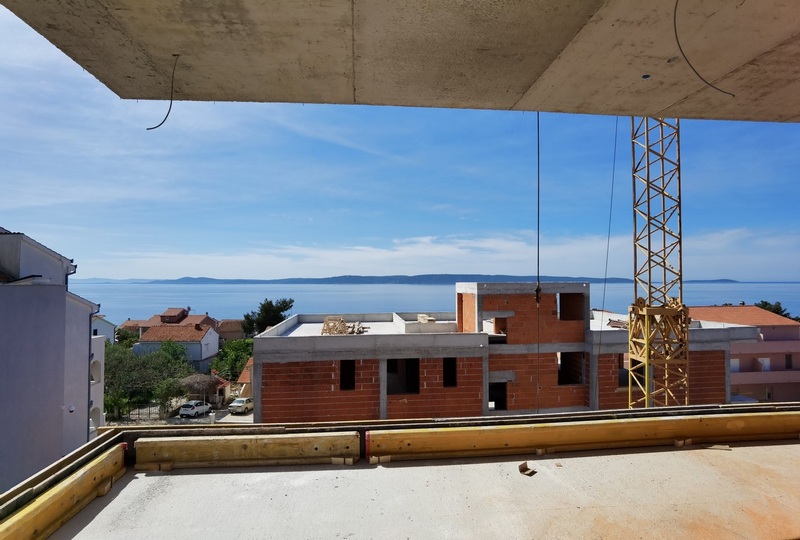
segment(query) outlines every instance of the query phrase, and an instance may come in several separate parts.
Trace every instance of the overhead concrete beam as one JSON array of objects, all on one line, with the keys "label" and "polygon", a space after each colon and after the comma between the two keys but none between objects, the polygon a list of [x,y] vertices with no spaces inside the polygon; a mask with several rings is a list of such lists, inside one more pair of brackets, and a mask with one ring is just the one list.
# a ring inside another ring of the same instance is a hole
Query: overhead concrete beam
[{"label": "overhead concrete beam", "polygon": [[[675,3],[656,0],[487,0],[475,2],[410,0],[279,0],[265,3],[257,0],[208,0],[203,2],[120,0],[0,0],[3,4],[123,99],[168,99],[172,96],[174,55],[179,55],[174,81],[174,100],[320,103],[547,111],[618,115],[797,122],[800,118],[800,8],[793,0],[734,2],[727,0],[682,0],[674,13]],[[689,62],[711,83],[736,97],[713,89],[694,74]],[[679,51],[675,25],[683,50]]]}]

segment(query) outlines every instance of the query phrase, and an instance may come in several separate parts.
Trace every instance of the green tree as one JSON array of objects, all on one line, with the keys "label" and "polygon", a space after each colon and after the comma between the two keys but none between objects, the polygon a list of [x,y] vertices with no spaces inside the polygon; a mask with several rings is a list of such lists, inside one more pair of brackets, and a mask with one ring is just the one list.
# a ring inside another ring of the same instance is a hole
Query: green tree
[{"label": "green tree", "polygon": [[188,362],[186,347],[182,344],[167,340],[161,344],[160,351],[166,355],[175,362]]},{"label": "green tree", "polygon": [[110,417],[117,419],[120,415],[120,409],[130,404],[158,401],[162,408],[166,408],[171,398],[182,395],[176,381],[194,372],[192,366],[187,362],[184,346],[165,341],[160,350],[142,355],[135,355],[131,349],[118,343],[106,345],[105,371],[105,408]]},{"label": "green tree", "polygon": [[139,340],[139,336],[138,332],[131,331],[122,329],[117,329],[116,334],[116,339],[117,343],[121,345],[130,349],[133,345],[135,343]]},{"label": "green tree", "polygon": [[262,332],[269,327],[276,325],[286,319],[286,313],[292,309],[294,300],[290,298],[282,298],[273,303],[271,300],[267,299],[260,303],[258,310],[244,315],[244,319],[242,323],[242,329],[246,335],[251,336]]},{"label": "green tree", "polygon": [[780,302],[771,303],[767,301],[763,300],[754,305],[766,310],[777,314],[790,319],[800,322],[800,316],[792,317],[790,313],[782,306]]},{"label": "green tree", "polygon": [[231,340],[225,342],[211,366],[215,370],[219,372],[220,376],[230,381],[237,381],[248,360],[253,355],[253,340],[251,339]]}]

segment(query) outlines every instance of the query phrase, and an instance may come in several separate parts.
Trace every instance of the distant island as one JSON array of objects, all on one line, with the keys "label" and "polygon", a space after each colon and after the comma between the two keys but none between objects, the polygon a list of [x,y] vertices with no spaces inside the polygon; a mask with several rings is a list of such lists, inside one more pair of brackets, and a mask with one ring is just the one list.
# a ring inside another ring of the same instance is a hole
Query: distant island
[{"label": "distant island", "polygon": [[[247,279],[222,279],[203,277],[185,277],[174,279],[149,280],[145,279],[124,279],[94,278],[76,279],[70,280],[77,283],[110,284],[130,284],[199,285],[286,284],[306,285],[311,284],[332,285],[387,284],[432,285],[452,285],[458,282],[536,282],[536,276],[529,276],[473,274],[424,274],[420,275],[410,275],[369,276],[349,275],[320,278]],[[541,282],[633,283],[632,279],[615,277],[607,278],[563,276],[541,276]],[[714,280],[685,280],[684,283],[739,283],[729,279],[716,279]]]}]

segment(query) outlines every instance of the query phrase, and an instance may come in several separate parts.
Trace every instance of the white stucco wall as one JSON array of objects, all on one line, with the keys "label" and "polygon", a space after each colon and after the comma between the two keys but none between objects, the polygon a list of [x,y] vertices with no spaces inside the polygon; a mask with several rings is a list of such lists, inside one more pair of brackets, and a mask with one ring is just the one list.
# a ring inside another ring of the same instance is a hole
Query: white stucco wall
[{"label": "white stucco wall", "polygon": [[40,275],[54,284],[65,285],[67,280],[66,275],[75,268],[69,260],[22,234],[0,234],[0,268],[17,279],[33,275]]},{"label": "white stucco wall", "polygon": [[65,326],[66,308],[65,287],[56,285],[2,285],[0,289],[0,367],[6,391],[0,392],[0,410],[2,430],[0,437],[0,492],[8,489],[62,456],[62,407],[64,395]]},{"label": "white stucco wall", "polygon": [[90,399],[89,416],[92,421],[92,428],[89,433],[90,439],[96,436],[96,428],[105,425],[104,408],[104,371],[105,349],[106,338],[101,335],[92,337],[91,342],[91,353],[90,370],[94,376],[94,381],[90,382]]},{"label": "white stucco wall", "polygon": [[62,454],[66,454],[88,441],[89,404],[89,383],[91,326],[90,321],[92,311],[98,307],[75,295],[67,292],[66,315],[65,323],[66,327],[64,353],[63,425]]},{"label": "white stucco wall", "polygon": [[19,272],[20,266],[20,252],[22,240],[22,235],[2,234],[0,237],[0,270],[16,278],[21,277]]},{"label": "white stucco wall", "polygon": [[219,334],[211,328],[206,334],[202,340],[202,359],[206,359],[211,358],[217,355],[219,351]]},{"label": "white stucco wall", "polygon": [[103,336],[109,341],[113,343],[115,340],[116,325],[109,321],[103,318],[97,318],[92,321],[92,335]]}]

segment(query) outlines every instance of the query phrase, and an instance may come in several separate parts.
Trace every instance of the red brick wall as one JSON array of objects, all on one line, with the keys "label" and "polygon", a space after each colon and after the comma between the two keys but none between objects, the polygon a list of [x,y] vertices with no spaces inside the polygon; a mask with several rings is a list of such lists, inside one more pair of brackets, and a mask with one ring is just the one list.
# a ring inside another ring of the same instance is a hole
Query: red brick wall
[{"label": "red brick wall", "polygon": [[[537,355],[533,354],[513,355],[492,355],[489,362],[490,372],[511,370],[515,372],[515,382],[507,382],[507,407],[508,411],[519,410],[529,410],[588,406],[588,384],[558,385],[558,370],[557,357],[555,353],[539,354],[539,364],[537,370]],[[541,382],[537,397],[537,378]],[[588,382],[588,377],[583,380]]]},{"label": "red brick wall", "polygon": [[[725,351],[704,351],[702,352],[690,352],[689,363],[690,405],[711,404],[725,403]],[[600,355],[598,365],[599,409],[607,409],[628,408],[628,397],[627,384],[618,390],[618,362],[616,354]],[[675,394],[679,400],[683,400],[683,393],[679,391]],[[636,395],[641,396],[641,392],[637,390]]]},{"label": "red brick wall", "polygon": [[[598,379],[599,401],[598,405],[599,409],[628,409],[628,401],[627,378],[623,387],[619,387],[619,365],[618,354],[605,354],[599,355],[598,362]],[[636,390],[635,396],[641,397],[642,393]]]},{"label": "red brick wall", "polygon": [[262,369],[262,394],[261,398],[262,414],[261,422],[301,422],[347,420],[370,420],[379,418],[379,406],[380,392],[378,360],[356,360],[356,383],[355,390],[343,391],[339,389],[340,378],[339,361],[298,362],[278,364],[264,363]]},{"label": "red brick wall", "polygon": [[507,344],[552,343],[565,343],[584,342],[585,323],[581,320],[562,321],[558,319],[557,300],[557,294],[543,294],[538,310],[534,294],[504,294],[482,296],[482,310],[487,311],[515,311],[514,316],[507,319]]},{"label": "red brick wall", "polygon": [[483,358],[457,358],[457,387],[443,387],[442,358],[420,359],[420,394],[396,394],[387,396],[387,415],[390,419],[413,418],[434,418],[472,416],[481,416],[483,399]]},{"label": "red brick wall", "polygon": [[725,351],[704,351],[702,352],[690,352],[689,361],[689,379],[690,389],[689,400],[691,405],[708,404],[720,404],[725,403]]}]

